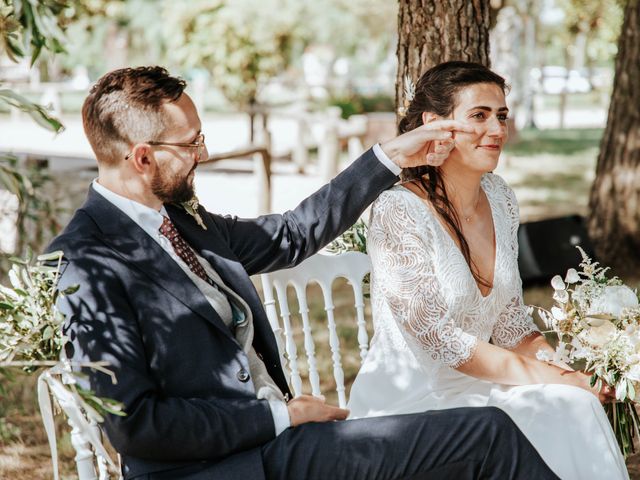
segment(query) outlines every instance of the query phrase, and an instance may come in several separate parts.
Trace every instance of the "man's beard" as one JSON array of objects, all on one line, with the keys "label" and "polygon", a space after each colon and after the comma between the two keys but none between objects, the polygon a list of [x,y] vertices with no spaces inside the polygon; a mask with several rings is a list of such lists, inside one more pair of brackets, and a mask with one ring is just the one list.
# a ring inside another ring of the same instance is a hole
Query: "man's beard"
[{"label": "man's beard", "polygon": [[195,193],[193,183],[189,178],[191,174],[195,169],[195,164],[194,167],[188,174],[181,178],[176,175],[165,178],[160,173],[160,169],[157,169],[151,183],[151,191],[164,203],[179,203],[191,200]]}]

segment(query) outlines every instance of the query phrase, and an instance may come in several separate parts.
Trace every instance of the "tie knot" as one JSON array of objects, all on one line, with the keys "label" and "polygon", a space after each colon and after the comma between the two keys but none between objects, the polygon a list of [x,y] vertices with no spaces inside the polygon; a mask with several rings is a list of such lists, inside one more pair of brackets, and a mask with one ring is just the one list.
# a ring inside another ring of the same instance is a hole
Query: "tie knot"
[{"label": "tie knot", "polygon": [[163,220],[162,224],[159,229],[160,233],[167,238],[172,241],[176,238],[179,234],[175,226],[169,218],[163,215]]}]

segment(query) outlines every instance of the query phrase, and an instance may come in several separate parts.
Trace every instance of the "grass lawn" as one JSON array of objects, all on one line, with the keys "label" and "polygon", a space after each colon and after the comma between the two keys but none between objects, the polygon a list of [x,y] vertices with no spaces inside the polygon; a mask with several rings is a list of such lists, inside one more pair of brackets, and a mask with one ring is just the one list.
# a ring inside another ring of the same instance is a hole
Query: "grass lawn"
[{"label": "grass lawn", "polygon": [[[519,200],[523,221],[576,213],[585,215],[587,211],[587,198],[593,175],[602,130],[567,130],[525,131],[519,132],[519,141],[506,150],[497,172],[505,178],[514,189]],[[49,454],[45,436],[35,407],[34,379],[18,376],[15,382],[2,381],[6,391],[0,402],[0,417],[4,417],[4,423],[0,422],[0,478],[39,480],[51,478]],[[341,343],[342,361],[347,387],[351,384],[359,368],[359,359],[352,293],[345,281],[337,281],[334,285],[335,316]],[[331,371],[332,364],[321,294],[318,286],[314,285],[307,288],[318,364],[322,382],[322,389],[329,402],[336,403],[335,384]],[[59,431],[63,478],[73,478],[73,453],[70,446],[68,430],[61,419]],[[525,289],[525,303],[549,307],[551,302],[551,288],[545,285]],[[303,375],[307,370],[297,305],[295,300],[290,306],[296,331],[300,367]],[[631,477],[640,479],[637,456],[628,460]],[[627,279],[632,286],[638,285],[638,279]],[[367,301],[366,314],[370,319],[370,307]]]}]

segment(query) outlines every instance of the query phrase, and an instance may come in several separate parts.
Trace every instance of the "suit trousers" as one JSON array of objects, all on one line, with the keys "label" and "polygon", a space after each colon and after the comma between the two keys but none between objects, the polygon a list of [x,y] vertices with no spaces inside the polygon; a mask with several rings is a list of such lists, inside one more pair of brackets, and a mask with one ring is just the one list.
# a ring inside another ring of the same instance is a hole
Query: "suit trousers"
[{"label": "suit trousers", "polygon": [[[401,480],[532,479],[541,480],[558,478],[546,465],[540,456],[505,412],[494,407],[460,408],[411,414],[323,423],[311,423],[288,429],[261,448],[266,477],[270,480]],[[217,479],[216,467],[202,464],[177,470],[147,475],[143,477],[152,480],[176,479],[191,480]]]}]

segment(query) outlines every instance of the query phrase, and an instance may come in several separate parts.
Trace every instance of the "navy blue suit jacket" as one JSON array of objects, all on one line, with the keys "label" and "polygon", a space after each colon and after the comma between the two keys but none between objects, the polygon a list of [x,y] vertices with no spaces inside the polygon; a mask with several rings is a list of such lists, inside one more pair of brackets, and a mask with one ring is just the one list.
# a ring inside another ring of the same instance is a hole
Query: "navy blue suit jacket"
[{"label": "navy blue suit jacket", "polygon": [[[253,384],[238,372],[250,370],[245,353],[202,294],[171,257],[131,219],[91,188],[85,205],[77,211],[63,233],[54,240],[47,250],[63,250],[65,259],[59,287],[80,284],[80,291],[60,300],[59,306],[68,319],[64,330],[70,339],[70,356],[77,360],[106,361],[118,379],[115,385],[103,373],[89,372],[91,386],[99,396],[111,397],[124,403],[127,417],[108,416],[103,426],[114,447],[123,457],[125,478],[203,461],[219,466],[220,478],[260,478],[264,476],[260,447],[276,437],[268,401],[257,399]],[[398,179],[369,150],[338,176],[291,211],[248,219],[213,214],[199,209],[208,230],[203,229],[179,207],[166,205],[170,217],[187,242],[214,267],[228,286],[242,296],[252,310],[255,330],[254,348],[263,359],[272,378],[285,394],[290,392],[281,367],[275,339],[259,297],[248,276],[294,266],[309,257],[355,222],[367,205]]]}]

